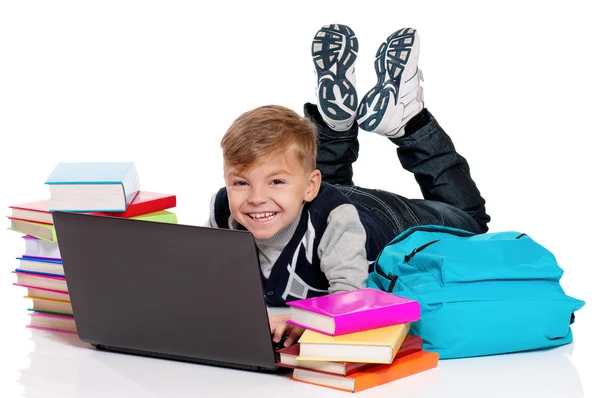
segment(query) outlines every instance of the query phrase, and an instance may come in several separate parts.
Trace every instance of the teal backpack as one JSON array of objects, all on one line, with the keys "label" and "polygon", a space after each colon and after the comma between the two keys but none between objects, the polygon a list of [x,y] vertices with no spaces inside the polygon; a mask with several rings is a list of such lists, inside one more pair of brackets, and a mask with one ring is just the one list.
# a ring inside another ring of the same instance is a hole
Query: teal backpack
[{"label": "teal backpack", "polygon": [[374,271],[369,275],[367,286],[379,289],[419,301],[421,308],[421,319],[411,325],[411,333],[422,337],[424,344],[423,349],[438,352],[441,358],[460,358],[513,352],[557,346],[572,342],[571,324],[574,320],[574,312],[583,306],[584,302],[567,296],[559,284],[563,272],[552,253],[525,234],[514,232],[476,234],[463,230],[439,226],[428,225],[410,228],[399,235],[386,246],[374,264]]}]

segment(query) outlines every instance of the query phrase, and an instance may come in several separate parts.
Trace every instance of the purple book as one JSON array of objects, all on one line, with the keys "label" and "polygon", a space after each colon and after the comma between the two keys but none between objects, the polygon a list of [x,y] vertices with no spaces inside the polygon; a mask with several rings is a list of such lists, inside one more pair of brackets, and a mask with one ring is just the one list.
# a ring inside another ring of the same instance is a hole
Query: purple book
[{"label": "purple book", "polygon": [[420,320],[420,307],[418,302],[413,300],[372,288],[365,288],[357,290],[344,292],[307,299],[288,302],[286,304],[290,306],[292,315],[288,323],[325,334],[334,336],[358,332],[400,324],[414,322]]}]

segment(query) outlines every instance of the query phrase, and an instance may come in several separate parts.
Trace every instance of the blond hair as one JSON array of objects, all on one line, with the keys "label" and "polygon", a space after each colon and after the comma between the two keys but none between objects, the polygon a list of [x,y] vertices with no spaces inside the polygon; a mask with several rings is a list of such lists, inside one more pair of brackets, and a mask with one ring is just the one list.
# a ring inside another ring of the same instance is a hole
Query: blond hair
[{"label": "blond hair", "polygon": [[225,134],[221,142],[224,161],[231,166],[245,170],[258,162],[286,152],[289,148],[293,148],[300,165],[309,173],[316,169],[317,138],[316,127],[309,119],[300,116],[292,110],[278,105],[268,105],[259,107],[244,113],[235,120]]}]

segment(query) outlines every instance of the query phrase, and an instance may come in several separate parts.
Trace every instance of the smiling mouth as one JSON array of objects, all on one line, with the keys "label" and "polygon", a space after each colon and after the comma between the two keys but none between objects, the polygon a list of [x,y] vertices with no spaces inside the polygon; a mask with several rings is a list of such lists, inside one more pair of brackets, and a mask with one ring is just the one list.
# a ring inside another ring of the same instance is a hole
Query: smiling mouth
[{"label": "smiling mouth", "polygon": [[247,213],[246,215],[254,221],[256,222],[265,223],[270,221],[279,213],[273,212],[264,212],[262,213]]}]

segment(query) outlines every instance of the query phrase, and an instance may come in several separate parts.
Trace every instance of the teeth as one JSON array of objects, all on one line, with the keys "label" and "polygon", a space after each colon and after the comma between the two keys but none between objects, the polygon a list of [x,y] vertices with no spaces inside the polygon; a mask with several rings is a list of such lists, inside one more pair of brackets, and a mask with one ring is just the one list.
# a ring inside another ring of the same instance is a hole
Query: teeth
[{"label": "teeth", "polygon": [[249,216],[254,219],[260,219],[269,218],[275,215],[277,213],[271,212],[267,213],[249,213]]}]

